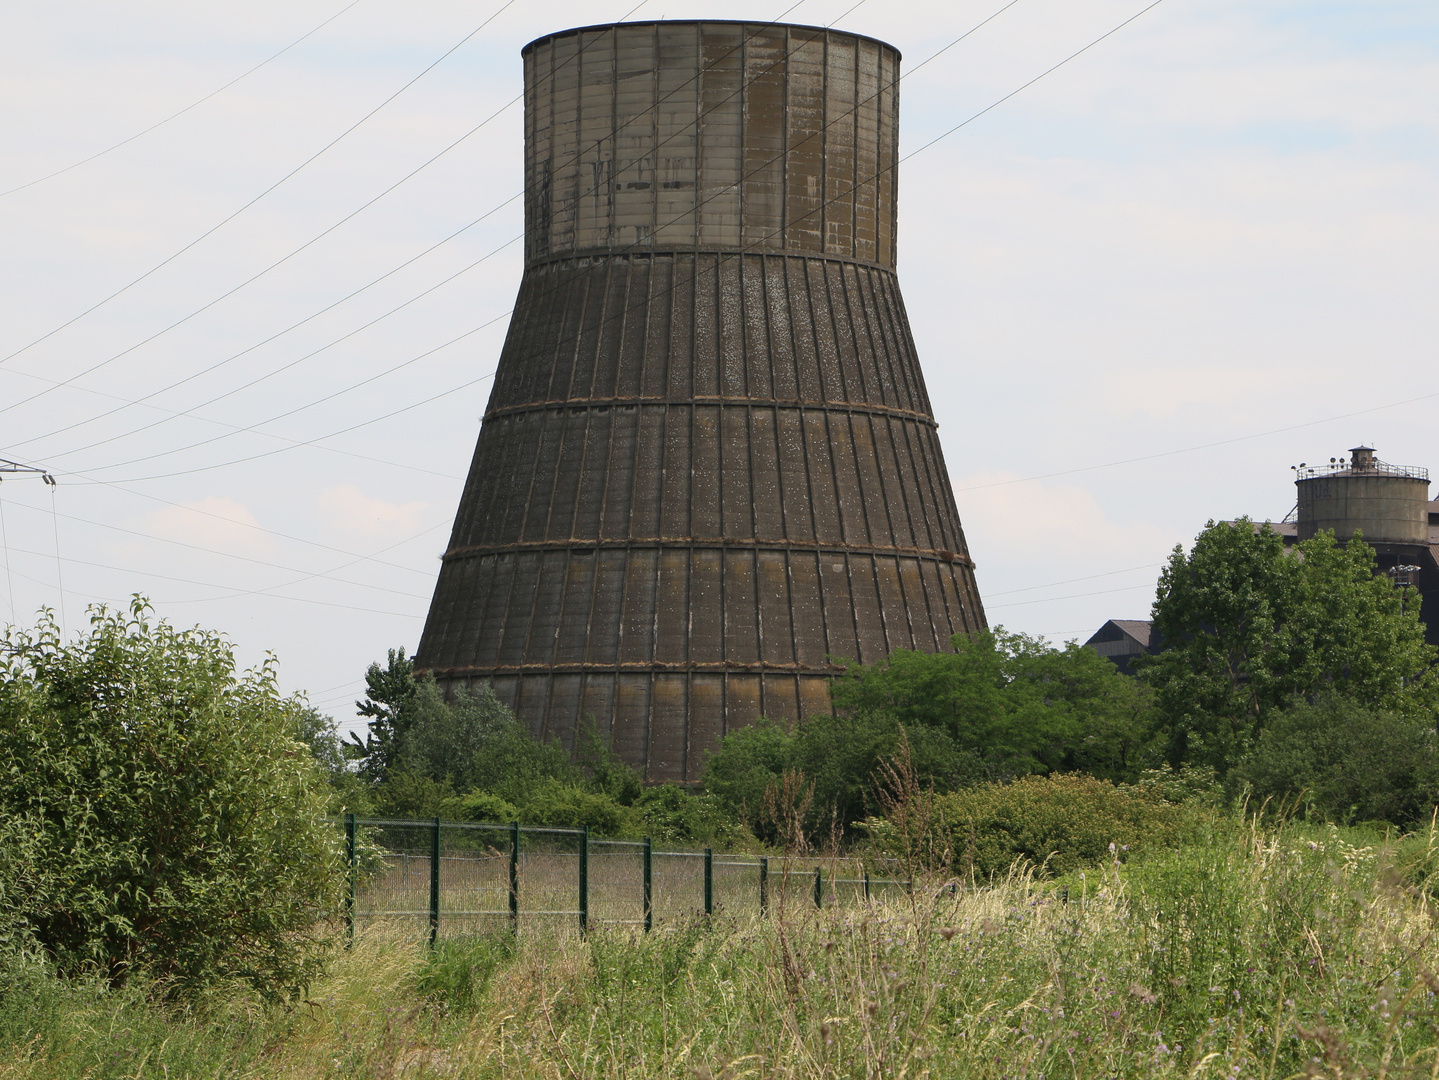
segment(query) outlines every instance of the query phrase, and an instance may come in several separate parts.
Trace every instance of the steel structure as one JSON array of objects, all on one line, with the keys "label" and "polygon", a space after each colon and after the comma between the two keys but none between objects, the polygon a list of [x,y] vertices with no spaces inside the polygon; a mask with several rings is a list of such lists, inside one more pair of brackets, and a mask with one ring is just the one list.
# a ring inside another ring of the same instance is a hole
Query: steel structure
[{"label": "steel structure", "polygon": [[895,649],[947,650],[952,636],[986,624],[895,274],[898,53],[887,44],[848,33],[804,26],[711,21],[631,23],[569,30],[526,46],[526,271],[416,660],[449,688],[488,682],[540,736],[569,741],[579,720],[591,716],[649,780],[694,780],[720,735],[763,714],[780,720],[827,709],[833,656],[875,663]]}]

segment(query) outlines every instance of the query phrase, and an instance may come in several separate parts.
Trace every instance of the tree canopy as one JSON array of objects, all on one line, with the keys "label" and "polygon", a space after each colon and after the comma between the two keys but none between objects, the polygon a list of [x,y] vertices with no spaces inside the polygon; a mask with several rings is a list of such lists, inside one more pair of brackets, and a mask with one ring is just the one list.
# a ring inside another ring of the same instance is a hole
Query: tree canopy
[{"label": "tree canopy", "polygon": [[1403,716],[1433,716],[1437,686],[1431,671],[1435,650],[1425,644],[1416,595],[1408,595],[1385,575],[1376,575],[1374,551],[1358,537],[1341,547],[1330,532],[1299,543],[1287,553],[1280,534],[1242,518],[1234,523],[1208,523],[1188,554],[1177,546],[1161,575],[1153,611],[1155,627],[1166,643],[1163,651],[1138,663],[1143,679],[1155,688],[1159,714],[1164,718],[1171,761],[1202,761],[1223,773],[1249,749],[1275,715],[1298,701],[1336,697]]},{"label": "tree canopy", "polygon": [[729,734],[707,763],[704,786],[764,835],[767,826],[758,816],[766,788],[791,771],[813,784],[810,829],[845,828],[875,811],[875,775],[904,739],[912,764],[923,781],[943,792],[979,782],[1060,770],[1083,769],[1105,778],[1129,779],[1145,764],[1149,741],[1151,702],[1146,686],[1119,673],[1110,661],[1072,642],[1058,650],[1038,639],[997,628],[970,636],[955,635],[952,652],[932,653],[899,650],[875,665],[851,664],[830,688],[835,714],[809,717],[792,730],[764,723]]}]

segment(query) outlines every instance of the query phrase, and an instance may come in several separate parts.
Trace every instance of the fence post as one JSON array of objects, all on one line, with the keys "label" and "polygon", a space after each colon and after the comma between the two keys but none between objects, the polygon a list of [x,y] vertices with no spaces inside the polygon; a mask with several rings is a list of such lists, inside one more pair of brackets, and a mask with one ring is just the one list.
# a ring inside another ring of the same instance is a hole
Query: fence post
[{"label": "fence post", "polygon": [[768,858],[762,855],[759,860],[759,903],[761,916],[766,916],[768,912]]},{"label": "fence post", "polygon": [[813,890],[815,904],[817,908],[822,908],[823,887],[822,870],[818,865],[815,869],[814,885]]},{"label": "fence post", "polygon": [[354,936],[355,895],[357,870],[357,840],[356,817],[353,812],[345,815],[345,855],[347,867],[347,885],[344,906],[347,942],[352,941]]},{"label": "fence post", "polygon": [[652,928],[653,907],[652,902],[652,843],[651,838],[647,836],[643,842],[643,926],[646,933],[650,932]]},{"label": "fence post", "polygon": [[706,915],[711,915],[713,911],[713,848],[705,847],[704,852],[704,910]]},{"label": "fence post", "polygon": [[863,870],[864,898],[867,904],[871,898],[870,877],[866,866]]},{"label": "fence post", "polygon": [[585,825],[580,836],[579,870],[578,891],[578,913],[580,933],[583,937],[587,933],[589,897],[589,826]]},{"label": "fence post", "polygon": [[433,819],[432,828],[430,866],[429,940],[432,946],[436,941],[439,923],[440,889],[441,820],[437,817]]},{"label": "fence post", "polygon": [[520,832],[518,822],[512,822],[510,828],[509,883],[509,908],[511,925],[514,932],[518,934],[519,894],[519,877],[518,873]]}]

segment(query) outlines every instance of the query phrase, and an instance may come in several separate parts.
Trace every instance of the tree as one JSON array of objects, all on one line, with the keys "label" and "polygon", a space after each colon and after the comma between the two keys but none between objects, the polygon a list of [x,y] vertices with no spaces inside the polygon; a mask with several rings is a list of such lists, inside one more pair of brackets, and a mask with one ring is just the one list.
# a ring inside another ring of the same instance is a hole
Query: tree
[{"label": "tree", "polygon": [[1122,779],[1140,766],[1149,703],[1148,690],[1119,674],[1110,662],[1073,642],[1057,650],[1040,639],[996,628],[969,636],[955,635],[952,653],[924,653],[898,649],[883,663],[871,666],[853,665],[832,685],[831,696],[837,711],[854,715],[884,714],[901,723],[910,734],[916,767],[922,768],[916,733],[924,729],[947,733],[956,751],[976,763],[979,779],[996,779],[1060,769],[1093,768]]},{"label": "tree", "polygon": [[378,663],[372,663],[366,673],[367,695],[364,701],[356,702],[357,714],[370,718],[365,739],[352,734],[362,773],[371,780],[383,780],[390,769],[398,763],[401,745],[409,722],[409,707],[418,690],[413,668],[413,661],[405,656],[405,648],[389,650],[387,666],[382,669]]},{"label": "tree", "polygon": [[335,815],[351,812],[366,813],[370,808],[366,781],[352,767],[355,746],[343,739],[333,718],[307,706],[300,711],[295,720],[295,738],[307,747],[328,781],[331,799],[331,812]]},{"label": "tree", "polygon": [[325,919],[338,909],[341,866],[337,832],[327,818],[326,779],[296,735],[305,704],[277,693],[274,660],[237,674],[231,645],[218,634],[151,621],[147,604],[137,596],[128,614],[94,607],[88,632],[67,645],[48,611],[33,631],[11,629],[0,645],[0,819],[22,822],[35,841],[22,861],[2,861],[0,896],[20,896],[25,929],[63,974],[96,971],[116,983],[140,969],[181,993],[224,978],[243,978],[268,995],[301,990],[319,965]]},{"label": "tree", "polygon": [[1188,555],[1177,546],[1160,578],[1152,617],[1167,646],[1161,653],[1137,663],[1143,679],[1153,685],[1173,764],[1194,760],[1214,767],[1221,775],[1252,746],[1272,716],[1297,700],[1336,695],[1408,716],[1432,716],[1437,690],[1431,671],[1435,650],[1425,644],[1416,606],[1386,577],[1374,575],[1374,552],[1357,536],[1342,548],[1328,532],[1298,544],[1290,555],[1273,529],[1242,519],[1233,523],[1208,523]]},{"label": "tree", "polygon": [[908,763],[921,783],[946,792],[984,781],[1058,770],[1086,769],[1115,780],[1131,779],[1150,759],[1151,695],[1148,688],[1121,674],[1103,657],[1072,642],[1058,650],[1037,639],[996,629],[971,636],[956,635],[952,654],[897,651],[877,665],[852,664],[830,687],[835,714],[810,717],[789,731],[764,721],[728,735],[707,762],[704,788],[763,834],[765,826],[757,817],[766,790],[794,771],[813,787],[807,826],[812,835],[824,834],[836,821],[842,828],[878,811],[877,777],[903,740],[908,746]]},{"label": "tree", "polygon": [[1365,821],[1385,821],[1405,827],[1427,823],[1439,798],[1439,738],[1432,723],[1361,706],[1342,698],[1328,698],[1316,704],[1301,703],[1273,715],[1251,751],[1231,770],[1231,788],[1249,787],[1252,807],[1269,800],[1288,809],[1298,805],[1323,820],[1347,824]]}]

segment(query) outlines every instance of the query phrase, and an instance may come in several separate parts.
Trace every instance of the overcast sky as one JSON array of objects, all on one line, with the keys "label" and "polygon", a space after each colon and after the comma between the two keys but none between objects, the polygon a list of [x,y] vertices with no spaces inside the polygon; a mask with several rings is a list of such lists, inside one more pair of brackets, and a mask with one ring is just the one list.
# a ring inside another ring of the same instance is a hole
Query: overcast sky
[{"label": "overcast sky", "polygon": [[[521,274],[521,46],[547,31],[623,18],[727,17],[837,25],[893,42],[911,69],[1001,8],[1008,0],[751,2],[533,3],[355,0],[235,2],[8,0],[0,19],[0,455],[49,467],[59,487],[21,478],[0,483],[8,573],[0,583],[0,618],[29,622],[40,605],[60,606],[72,631],[90,604],[145,592],[167,619],[224,630],[248,664],[277,652],[283,683],[347,722],[366,666],[392,646],[415,647]],[[1434,352],[1439,223],[1439,5],[1407,1],[1167,0],[959,131],[932,141],[1141,11],[1150,0],[1020,0],[903,83],[900,192],[900,276],[990,622],[1060,640],[1086,637],[1108,617],[1146,618],[1160,561],[1213,517],[1282,518],[1295,502],[1289,465],[1324,460],[1366,440],[1388,461],[1439,467],[1431,415],[1439,398]],[[185,113],[93,160],[70,167],[198,102]]]}]

